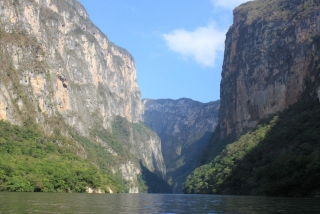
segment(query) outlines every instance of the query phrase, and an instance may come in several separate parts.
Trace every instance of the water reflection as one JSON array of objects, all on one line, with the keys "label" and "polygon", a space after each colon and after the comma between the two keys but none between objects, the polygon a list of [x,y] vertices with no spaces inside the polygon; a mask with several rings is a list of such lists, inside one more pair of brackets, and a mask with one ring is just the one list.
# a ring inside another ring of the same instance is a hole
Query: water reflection
[{"label": "water reflection", "polygon": [[277,198],[255,197],[233,196],[203,195],[186,195],[144,194],[74,194],[58,194],[36,193],[0,193],[0,213],[140,213],[138,214],[151,213],[224,213],[228,214],[241,213],[305,213],[318,213],[320,210],[320,198],[315,198],[308,199],[306,198]]}]

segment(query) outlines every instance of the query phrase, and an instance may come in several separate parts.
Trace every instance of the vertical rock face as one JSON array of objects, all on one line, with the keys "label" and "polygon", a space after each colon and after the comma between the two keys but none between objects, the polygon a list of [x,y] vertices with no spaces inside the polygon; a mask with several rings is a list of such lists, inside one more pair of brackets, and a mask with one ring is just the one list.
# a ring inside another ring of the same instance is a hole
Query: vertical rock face
[{"label": "vertical rock face", "polygon": [[[221,105],[219,115],[219,123],[208,147],[201,156],[203,163],[210,163],[200,167],[188,177],[184,191],[192,193],[255,194],[292,196],[313,195],[318,186],[306,188],[306,180],[294,175],[298,171],[309,169],[313,161],[314,154],[319,144],[315,134],[308,140],[298,137],[304,133],[317,133],[312,131],[313,127],[318,127],[311,118],[316,115],[319,108],[318,104],[320,80],[320,0],[254,0],[240,6],[234,10],[234,22],[227,34],[221,85]],[[250,131],[263,119],[282,110],[286,110],[264,125],[258,126],[256,130]],[[307,151],[301,152],[302,145],[307,142],[315,148],[310,147]],[[307,162],[304,157],[312,157]],[[276,178],[281,171],[285,173]],[[299,165],[299,169],[293,169]],[[274,175],[268,174],[273,171]]]},{"label": "vertical rock face", "polygon": [[295,102],[304,95],[319,96],[319,82],[320,30],[320,2],[313,0],[292,1],[282,0],[256,0],[242,5],[234,10],[234,22],[227,34],[221,84],[221,105],[219,119],[219,124],[222,138],[229,136],[236,137],[256,126],[259,120],[284,109]]},{"label": "vertical rock face", "polygon": [[[53,132],[50,126],[52,118],[60,118],[67,124],[83,136],[90,136],[90,131],[95,127],[102,127],[110,130],[115,117],[120,116],[127,119],[131,124],[139,123],[142,119],[143,109],[136,77],[135,63],[132,56],[125,50],[113,44],[90,20],[87,13],[81,4],[76,0],[0,0],[0,70],[1,74],[0,81],[0,118],[15,124],[20,124],[28,118],[35,119],[37,123],[41,124],[48,133]],[[161,153],[160,142],[155,140],[155,133],[144,137],[146,141],[138,143],[148,151],[147,153],[133,151],[147,164],[148,168],[159,170],[164,176],[165,168]],[[157,149],[154,156],[148,156],[153,147]],[[135,142],[134,137],[131,142]],[[148,147],[150,142],[152,147]]]},{"label": "vertical rock face", "polygon": [[134,124],[133,126],[132,133],[130,137],[130,152],[136,155],[139,159],[143,161],[147,168],[156,174],[160,177],[164,179],[166,172],[166,168],[162,152],[161,141],[159,137],[156,133],[145,126],[145,125],[141,123],[139,124]]},{"label": "vertical rock face", "polygon": [[[84,8],[75,0],[62,1],[58,0],[32,1],[17,1],[5,0],[0,2],[1,30],[2,35],[1,48],[3,54],[11,56],[8,61],[18,72],[17,78],[36,100],[32,104],[38,106],[42,113],[53,115],[59,112],[68,124],[72,126],[85,135],[90,127],[95,123],[94,119],[100,119],[104,128],[108,128],[114,116],[119,115],[124,117],[133,122],[137,122],[141,120],[142,107],[140,99],[140,94],[136,79],[135,63],[131,55],[126,51],[116,46],[95,26],[91,22]],[[3,95],[1,105],[7,105],[10,109],[10,97]],[[4,41],[6,36],[10,41]],[[1,117],[6,117],[4,111]],[[38,120],[42,119],[39,113]]]},{"label": "vertical rock face", "polygon": [[130,160],[128,163],[124,164],[121,165],[120,169],[124,178],[129,184],[129,193],[139,193],[139,190],[137,185],[134,184],[137,182],[137,175],[139,175],[141,173],[139,168],[136,167]]},{"label": "vertical rock face", "polygon": [[196,158],[207,144],[212,133],[217,125],[218,119],[218,113],[220,102],[218,101],[206,103],[202,103],[188,99],[181,99],[177,100],[165,99],[159,100],[143,99],[144,109],[144,122],[160,136],[163,155],[167,168],[167,179],[169,183],[173,185],[174,191],[176,194],[182,192],[181,186],[187,176],[194,168],[196,164]]}]

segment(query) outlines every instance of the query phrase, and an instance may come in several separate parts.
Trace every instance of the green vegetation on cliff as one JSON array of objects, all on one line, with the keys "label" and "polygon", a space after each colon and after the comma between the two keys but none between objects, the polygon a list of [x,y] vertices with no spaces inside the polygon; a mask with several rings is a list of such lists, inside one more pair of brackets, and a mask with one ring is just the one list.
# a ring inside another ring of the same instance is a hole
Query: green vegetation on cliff
[{"label": "green vegetation on cliff", "polygon": [[207,193],[230,194],[253,195],[286,196],[298,197],[303,196],[320,196],[320,129],[320,105],[318,101],[312,101],[301,101],[261,124],[254,130],[242,136],[235,142],[227,146],[211,163],[198,168],[188,177],[184,185],[184,193]]},{"label": "green vegetation on cliff", "polygon": [[[137,191],[138,182],[136,178],[141,171],[139,159],[153,172],[164,174],[165,168],[162,158],[160,142],[150,143],[157,139],[156,134],[141,123],[135,124],[129,121],[139,122],[141,117],[141,97],[136,80],[135,64],[132,56],[127,51],[114,45],[90,20],[83,6],[76,0],[55,0],[49,5],[36,1],[3,0],[0,6],[0,120],[4,119],[0,127],[0,191],[82,192],[88,187],[97,190],[119,192]],[[87,47],[95,47],[89,53]],[[116,115],[127,115],[125,119]],[[69,19],[64,19],[67,12]],[[22,125],[13,126],[8,123]],[[15,17],[13,23],[11,17]],[[89,45],[83,45],[83,41]],[[147,187],[140,185],[142,189]]]},{"label": "green vegetation on cliff", "polygon": [[77,155],[83,152],[81,146],[74,141],[58,134],[54,137],[46,136],[36,125],[32,125],[25,123],[23,127],[11,125],[8,122],[0,121],[0,191],[33,192],[85,192],[87,187],[99,189],[108,193],[108,187],[117,192],[123,192],[125,187],[120,185],[112,176],[106,174],[91,162]]},{"label": "green vegetation on cliff", "polygon": [[124,180],[121,173],[117,167],[132,160],[136,166],[142,170],[142,175],[138,175],[138,179],[135,185],[139,186],[139,192],[146,192],[159,193],[163,192],[170,193],[172,188],[161,178],[146,168],[140,160],[130,153],[127,147],[129,142],[124,142],[132,125],[125,119],[120,117],[115,119],[113,126],[113,132],[102,129],[97,129],[93,130],[90,137],[83,137],[69,130],[70,134],[69,137],[62,135],[59,128],[55,128],[54,133],[50,135],[45,134],[43,130],[32,122],[26,122],[21,126],[16,126],[2,120],[0,120],[0,191],[21,192],[85,192],[89,187],[93,189],[109,192],[111,188],[112,192],[128,192],[128,182]]}]

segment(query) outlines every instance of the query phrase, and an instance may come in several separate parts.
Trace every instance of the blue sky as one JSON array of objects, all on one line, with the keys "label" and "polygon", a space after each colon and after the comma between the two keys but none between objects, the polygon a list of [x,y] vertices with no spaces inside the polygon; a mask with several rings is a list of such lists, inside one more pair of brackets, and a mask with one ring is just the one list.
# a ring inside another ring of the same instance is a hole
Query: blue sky
[{"label": "blue sky", "polygon": [[247,0],[133,0],[79,0],[84,6],[94,24],[104,32],[113,43],[128,50],[134,57],[136,64],[139,87],[143,98],[159,99],[164,98],[178,99],[184,97],[203,102],[218,100],[220,96],[220,85],[224,46],[225,34],[232,23],[232,9]]}]

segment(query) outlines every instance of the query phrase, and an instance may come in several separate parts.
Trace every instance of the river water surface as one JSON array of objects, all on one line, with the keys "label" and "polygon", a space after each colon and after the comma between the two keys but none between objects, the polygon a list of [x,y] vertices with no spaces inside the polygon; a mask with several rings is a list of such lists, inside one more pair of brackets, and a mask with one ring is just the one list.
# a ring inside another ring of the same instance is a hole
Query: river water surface
[{"label": "river water surface", "polygon": [[266,214],[275,213],[320,213],[320,198],[276,198],[258,197],[236,196],[204,195],[177,195],[155,194],[72,194],[38,193],[0,193],[0,213],[137,213],[141,214],[160,213],[230,213],[268,213]]}]

